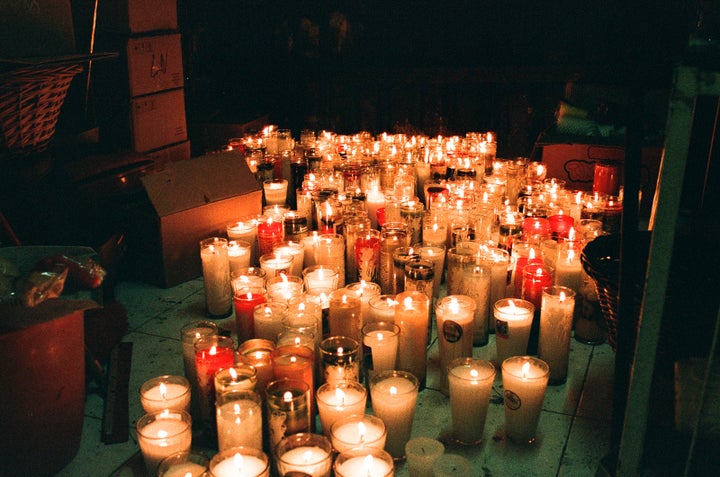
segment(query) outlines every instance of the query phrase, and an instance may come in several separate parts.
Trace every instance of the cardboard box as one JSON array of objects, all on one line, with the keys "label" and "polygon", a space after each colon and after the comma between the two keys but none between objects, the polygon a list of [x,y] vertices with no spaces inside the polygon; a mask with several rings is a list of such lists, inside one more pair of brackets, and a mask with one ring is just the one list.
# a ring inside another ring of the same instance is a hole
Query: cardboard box
[{"label": "cardboard box", "polygon": [[169,145],[186,141],[188,137],[185,110],[184,89],[177,89],[131,99],[130,110],[132,145],[134,151],[143,153],[164,147]]},{"label": "cardboard box", "polygon": [[181,40],[180,34],[170,34],[166,35],[137,37],[128,40],[126,47],[130,96],[132,97],[160,92],[171,89],[180,88],[184,86]]},{"label": "cardboard box", "polygon": [[141,177],[142,182],[152,207],[147,227],[138,223],[140,232],[147,234],[141,241],[144,246],[142,263],[145,268],[143,275],[162,287],[170,287],[201,276],[202,272],[199,250],[199,240],[213,236],[226,236],[226,225],[240,217],[262,213],[262,191],[256,179],[243,160],[231,151],[211,154],[170,164],[165,170]]},{"label": "cardboard box", "polygon": [[191,159],[191,148],[190,141],[183,141],[183,142],[145,153],[144,156],[153,161],[155,169],[158,170],[164,168],[167,164],[180,161]]},{"label": "cardboard box", "polygon": [[177,0],[114,0],[100,3],[98,13],[98,27],[116,32],[133,34],[172,30],[178,30]]},{"label": "cardboard box", "polygon": [[70,0],[15,0],[0,2],[0,58],[8,59],[15,58],[48,57],[70,55],[76,54],[73,19]]}]

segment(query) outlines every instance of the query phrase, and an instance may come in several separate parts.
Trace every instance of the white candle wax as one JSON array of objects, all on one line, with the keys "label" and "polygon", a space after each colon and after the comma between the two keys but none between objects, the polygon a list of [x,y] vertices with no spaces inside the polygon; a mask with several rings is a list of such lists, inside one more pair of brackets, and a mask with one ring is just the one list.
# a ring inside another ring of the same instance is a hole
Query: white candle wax
[{"label": "white candle wax", "polygon": [[291,449],[279,456],[277,465],[282,476],[293,471],[302,472],[313,477],[329,477],[330,475],[332,461],[329,453],[323,449],[317,446],[302,446]]},{"label": "white candle wax", "polygon": [[579,254],[574,250],[561,250],[558,255],[555,266],[555,285],[568,287],[577,293],[579,291],[582,281],[582,266]]},{"label": "white candle wax", "polygon": [[339,453],[358,447],[363,447],[379,449],[384,449],[386,442],[386,432],[385,427],[374,423],[369,420],[353,421],[333,426],[331,436],[333,448]]},{"label": "white candle wax", "polygon": [[439,457],[434,462],[432,468],[433,477],[465,477],[473,474],[471,461],[457,454],[448,453]]},{"label": "white candle wax", "polygon": [[451,368],[448,375],[451,413],[452,419],[453,437],[463,443],[479,443],[482,439],[495,373],[495,369],[490,362],[474,359],[470,359],[463,362],[459,362]]},{"label": "white candle wax", "polygon": [[549,369],[546,363],[539,359],[527,356],[517,356],[506,359],[502,365],[502,379],[504,392],[505,430],[507,437],[514,442],[521,443],[526,443],[534,441],[540,417],[549,374]]},{"label": "white candle wax", "polygon": [[365,334],[363,338],[363,344],[371,349],[372,368],[373,372],[376,372],[395,369],[399,340],[397,334],[384,330],[374,330]]},{"label": "white candle wax", "polygon": [[321,427],[325,435],[329,437],[332,424],[340,418],[347,415],[360,414],[364,412],[366,405],[366,393],[358,389],[348,386],[339,387],[329,386],[322,386],[318,390],[316,398]]},{"label": "white candle wax", "polygon": [[433,477],[433,471],[432,469],[434,461],[444,453],[445,449],[444,445],[438,440],[426,437],[416,437],[407,442],[406,449],[408,468],[408,473],[414,477]]},{"label": "white candle wax", "polygon": [[503,306],[497,306],[501,303],[520,303],[520,300],[512,300],[509,299],[496,302],[494,314],[495,319],[497,362],[500,364],[508,357],[513,356],[524,355],[527,351],[527,347],[533,318],[534,308],[530,309],[523,306],[518,306],[510,304]]},{"label": "white candle wax", "polygon": [[274,342],[284,327],[283,320],[287,314],[288,307],[283,303],[269,302],[255,306],[254,312],[254,326],[255,338],[265,339],[269,341]]},{"label": "white candle wax", "polygon": [[238,453],[218,463],[211,469],[212,477],[265,477],[269,476],[269,470],[267,462],[257,457],[248,455],[243,455]]},{"label": "white candle wax", "polygon": [[165,458],[173,454],[180,452],[190,452],[192,435],[190,423],[176,418],[159,418],[149,423],[138,430],[138,443],[150,475],[155,475],[160,462]]},{"label": "white candle wax", "polygon": [[228,242],[228,258],[231,273],[250,266],[251,256],[251,247],[249,242],[241,243],[235,240],[233,240]]},{"label": "white candle wax", "polygon": [[228,256],[227,243],[224,239],[219,239],[217,243],[207,244],[209,245],[202,244],[200,252],[202,266],[204,285],[206,304],[208,314],[215,316],[223,316],[228,314],[232,306],[232,291],[230,283],[230,268]]},{"label": "white candle wax", "polygon": [[538,346],[538,357],[545,361],[550,367],[549,383],[559,384],[565,381],[567,376],[569,351],[571,338],[575,299],[574,291],[566,287],[555,286],[543,290],[540,318],[540,326]]},{"label": "white candle wax", "polygon": [[163,473],[162,477],[202,477],[207,470],[205,466],[192,462],[183,462],[171,466]]},{"label": "white candle wax", "polygon": [[304,274],[304,278],[307,289],[328,289],[335,290],[338,285],[338,273],[334,270],[326,268],[318,268]]},{"label": "white candle wax", "polygon": [[284,205],[286,201],[288,184],[288,181],[284,179],[273,180],[265,181],[263,185],[264,186],[265,200],[266,204],[271,205]]},{"label": "white candle wax", "polygon": [[438,246],[445,245],[447,241],[447,226],[444,222],[433,221],[433,222],[426,224],[423,229],[422,241],[424,245],[433,246]]},{"label": "white candle wax", "polygon": [[444,270],[445,256],[445,250],[444,246],[440,246],[426,245],[417,249],[417,252],[420,256],[420,258],[431,261],[433,264],[433,297],[435,298],[439,297],[440,288],[442,283],[442,279]]},{"label": "white candle wax", "polygon": [[371,221],[372,228],[378,229],[379,227],[377,216],[377,211],[381,208],[385,207],[385,197],[381,191],[376,188],[371,188],[368,192],[366,196],[366,208],[368,212],[368,216]]},{"label": "white candle wax", "polygon": [[337,477],[386,477],[390,475],[393,470],[392,466],[386,462],[378,458],[373,458],[372,455],[364,456],[352,457],[341,464],[338,468],[336,473]]},{"label": "white candle wax", "polygon": [[288,254],[293,256],[293,261],[290,272],[290,275],[302,277],[302,271],[304,268],[304,255],[305,253],[303,244],[299,242],[287,242],[283,245],[276,246],[273,251],[280,254]]},{"label": "white candle wax", "polygon": [[243,240],[251,244],[251,255],[250,260],[252,264],[256,264],[259,256],[258,253],[258,237],[257,220],[253,219],[248,219],[229,224],[226,228],[226,232],[229,240]]},{"label": "white candle wax", "polygon": [[418,391],[417,385],[402,375],[388,377],[381,377],[371,388],[373,414],[382,419],[386,427],[387,434],[385,450],[395,458],[405,456],[404,446],[410,438],[417,399]]},{"label": "white candle wax", "polygon": [[220,451],[233,447],[244,446],[262,450],[262,409],[258,403],[248,399],[240,399],[226,402],[217,407],[216,415],[218,446]]},{"label": "white candle wax", "polygon": [[190,393],[189,386],[183,384],[166,382],[159,382],[157,385],[143,391],[140,397],[142,406],[145,412],[149,414],[167,409],[176,410],[189,411],[190,401]]},{"label": "white candle wax", "polygon": [[440,354],[440,389],[446,392],[448,387],[447,368],[450,362],[456,358],[472,356],[473,346],[473,335],[475,303],[471,297],[463,295],[452,295],[443,298],[436,308],[436,316]]},{"label": "white candle wax", "polygon": [[429,301],[424,293],[413,291],[400,293],[396,297],[398,303],[395,307],[395,314],[394,321],[400,328],[397,362],[396,365],[398,369],[411,372],[422,383],[426,378],[426,353],[429,319]]}]

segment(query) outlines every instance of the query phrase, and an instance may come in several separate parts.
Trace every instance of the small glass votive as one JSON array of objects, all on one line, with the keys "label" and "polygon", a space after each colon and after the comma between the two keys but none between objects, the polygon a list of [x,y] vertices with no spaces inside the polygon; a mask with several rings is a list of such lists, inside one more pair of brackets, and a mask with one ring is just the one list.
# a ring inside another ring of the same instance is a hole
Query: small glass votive
[{"label": "small glass votive", "polygon": [[248,267],[231,272],[231,283],[234,294],[237,294],[240,290],[249,289],[256,289],[264,291],[267,278],[267,272],[259,267]]},{"label": "small glass votive", "polygon": [[274,246],[273,251],[280,254],[288,254],[293,256],[293,261],[289,275],[302,277],[302,271],[304,268],[304,246],[302,242],[286,240]]},{"label": "small glass votive", "polygon": [[231,223],[226,226],[226,232],[229,240],[245,240],[251,244],[251,254],[250,261],[251,265],[256,265],[259,256],[258,251],[258,228],[259,216],[249,216],[241,218],[240,220]]},{"label": "small glass votive", "polygon": [[433,477],[433,464],[445,451],[445,446],[439,441],[435,439],[427,437],[417,437],[408,441],[405,447],[405,453],[407,457],[408,473],[415,477]]},{"label": "small glass votive", "polygon": [[300,296],[303,293],[304,279],[298,276],[282,273],[276,276],[268,278],[266,285],[266,290],[267,296],[271,301],[287,303],[293,298]]},{"label": "small glass votive", "polygon": [[349,414],[360,414],[364,413],[367,401],[367,392],[364,386],[360,383],[356,381],[340,381],[333,383],[326,383],[319,387],[316,393],[316,399],[321,426],[324,435],[330,437],[330,430],[333,423],[342,417]]},{"label": "small glass votive", "polygon": [[288,181],[285,179],[274,179],[270,180],[263,181],[263,188],[265,199],[265,203],[268,205],[283,205],[286,203],[288,187]]},{"label": "small glass votive", "polygon": [[139,392],[141,404],[145,413],[151,413],[161,411],[167,409],[172,410],[189,412],[190,408],[191,392],[189,380],[183,376],[175,375],[162,375],[146,381],[139,387]]},{"label": "small glass votive", "polygon": [[330,336],[320,342],[319,350],[321,358],[321,369],[324,382],[333,384],[344,380],[359,381],[360,375],[360,361],[361,357],[360,344],[357,340],[346,336]]},{"label": "small glass votive", "polygon": [[391,455],[382,449],[364,448],[348,450],[339,454],[335,459],[333,468],[336,477],[368,476],[373,477],[390,477],[394,475],[394,463]]},{"label": "small glass votive", "polygon": [[146,414],[139,419],[136,424],[138,442],[149,476],[156,476],[160,462],[171,455],[181,452],[189,452],[191,447],[192,431],[192,420],[190,414],[184,411],[175,411],[165,410],[157,412]]},{"label": "small glass votive", "polygon": [[246,341],[240,344],[237,351],[238,357],[238,362],[250,365],[255,368],[257,381],[254,389],[263,396],[264,396],[267,385],[274,380],[274,375],[272,367],[272,352],[275,348],[274,341],[265,339],[254,338]]},{"label": "small glass votive", "polygon": [[158,468],[158,477],[203,477],[208,468],[209,458],[201,453],[189,451],[183,451],[169,456],[161,461]]},{"label": "small glass votive", "polygon": [[260,450],[248,447],[241,446],[226,449],[219,452],[210,460],[208,467],[208,477],[214,477],[235,476],[240,475],[244,477],[268,477],[270,474],[270,460],[264,452]]},{"label": "small glass votive", "polygon": [[466,357],[456,359],[450,362],[448,369],[450,404],[452,420],[453,437],[458,443],[473,445],[482,442],[486,418],[493,384],[496,373],[495,367],[491,362],[477,358]]},{"label": "small glass votive", "polygon": [[259,394],[249,389],[235,389],[223,393],[216,402],[216,414],[218,447],[220,451],[233,447],[244,446],[262,450],[263,440],[263,427],[262,400]]},{"label": "small glass votive", "polygon": [[266,389],[266,416],[270,442],[270,448],[274,448],[283,438],[292,434],[311,432],[312,425],[311,420],[311,412],[310,387],[306,382],[299,379],[282,378],[269,383]]},{"label": "small glass votive", "polygon": [[275,448],[276,464],[279,474],[283,476],[294,475],[290,473],[296,472],[315,477],[330,477],[332,468],[332,446],[327,437],[318,434],[304,433],[298,433],[287,436],[280,441]]},{"label": "small glass votive", "polygon": [[260,258],[260,267],[267,273],[268,280],[273,277],[278,276],[281,274],[290,275],[294,256],[288,254],[284,254],[273,252],[264,254]]},{"label": "small glass votive", "polygon": [[338,418],[332,425],[330,429],[330,435],[333,448],[339,453],[356,448],[371,448],[383,450],[385,446],[387,433],[385,425],[382,419],[373,415],[361,413],[361,414],[348,415]]},{"label": "small glass votive", "polygon": [[502,362],[502,375],[505,417],[505,435],[512,441],[519,444],[526,444],[535,442],[550,370],[546,362],[540,359],[530,356],[513,356]]}]

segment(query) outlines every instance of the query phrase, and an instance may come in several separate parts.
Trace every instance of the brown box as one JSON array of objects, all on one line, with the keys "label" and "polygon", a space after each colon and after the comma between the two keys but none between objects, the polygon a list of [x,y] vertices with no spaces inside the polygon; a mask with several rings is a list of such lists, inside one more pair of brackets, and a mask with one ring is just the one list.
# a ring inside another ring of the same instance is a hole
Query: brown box
[{"label": "brown box", "polygon": [[183,141],[183,142],[164,147],[156,150],[145,153],[144,156],[153,161],[155,170],[159,170],[167,166],[167,164],[184,160],[187,160],[191,158],[191,148],[190,141]]},{"label": "brown box", "polygon": [[132,145],[134,151],[143,153],[187,140],[188,138],[185,108],[184,89],[176,89],[132,99],[130,110]]},{"label": "brown box", "polygon": [[184,86],[181,40],[181,34],[170,34],[166,35],[137,37],[129,39],[126,46],[130,96],[133,97],[160,92],[166,90],[180,88]]},{"label": "brown box", "polygon": [[134,34],[170,30],[177,30],[178,26],[177,5],[177,0],[114,0],[100,3],[98,14],[98,22],[99,28],[113,30],[117,32]]},{"label": "brown box", "polygon": [[226,236],[226,226],[241,216],[259,214],[262,210],[262,194],[260,186],[245,162],[232,152],[220,152],[170,164],[162,171],[147,175],[141,178],[152,208],[148,226],[139,226],[148,235],[142,240],[145,246],[144,257],[145,275],[161,286],[170,287],[200,276],[202,272],[199,250],[199,240],[213,236]]}]

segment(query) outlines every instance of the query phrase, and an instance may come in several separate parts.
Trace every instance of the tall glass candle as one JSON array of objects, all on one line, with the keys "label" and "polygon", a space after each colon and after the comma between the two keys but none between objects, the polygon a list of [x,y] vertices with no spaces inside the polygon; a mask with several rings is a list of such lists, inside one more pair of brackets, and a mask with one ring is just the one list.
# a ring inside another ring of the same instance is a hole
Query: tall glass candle
[{"label": "tall glass candle", "polygon": [[263,181],[263,188],[265,203],[268,205],[284,205],[286,204],[288,189],[288,183],[287,179],[278,178],[270,180]]},{"label": "tall glass candle", "polygon": [[200,241],[200,255],[202,263],[206,308],[208,315],[213,318],[223,318],[229,316],[232,312],[232,291],[230,283],[230,266],[228,256],[228,240],[220,237],[211,237]]},{"label": "tall glass candle", "polygon": [[263,446],[262,409],[262,401],[260,395],[254,391],[248,390],[234,390],[223,393],[216,402],[216,414],[218,445],[220,451],[233,447],[244,446],[262,450]]},{"label": "tall glass candle", "polygon": [[552,285],[554,281],[554,270],[546,265],[542,264],[529,264],[524,267],[522,272],[523,276],[521,298],[531,302],[535,307],[533,320],[527,353],[533,355],[537,353],[538,336],[539,332],[540,314],[543,288]]},{"label": "tall glass candle", "polygon": [[235,363],[235,344],[231,337],[214,335],[195,341],[195,354],[200,402],[201,418],[203,425],[210,429],[214,428],[214,404],[215,400],[214,375],[220,369],[231,366]]},{"label": "tall glass candle", "polygon": [[418,393],[419,381],[412,373],[401,371],[389,371],[378,373],[371,377],[369,384],[370,388],[372,405],[374,415],[382,419],[386,426],[387,436],[385,450],[392,455],[394,459],[403,459],[405,455],[405,445],[410,440]]},{"label": "tall glass candle", "polygon": [[287,315],[288,311],[288,306],[285,302],[272,301],[255,305],[253,313],[254,319],[254,338],[265,339],[273,342],[283,328],[283,321]]},{"label": "tall glass candle", "polygon": [[332,292],[330,296],[329,311],[329,320],[330,334],[336,336],[346,336],[360,342],[361,338],[362,319],[361,314],[361,301],[354,292],[341,288]]},{"label": "tall glass candle", "polygon": [[279,275],[269,278],[266,283],[266,294],[269,301],[289,303],[291,299],[299,296],[303,293],[304,283],[302,276],[288,275],[281,273]]},{"label": "tall glass candle", "polygon": [[334,290],[338,288],[339,284],[339,270],[336,266],[324,265],[313,265],[303,269],[303,275],[305,287],[306,290],[321,289],[327,289]]},{"label": "tall glass candle", "polygon": [[273,364],[273,371],[275,379],[287,378],[291,379],[304,381],[308,386],[309,392],[309,406],[314,410],[314,388],[315,352],[313,348],[302,344],[283,344],[276,347],[272,354]]},{"label": "tall glass candle", "polygon": [[345,241],[343,236],[339,234],[321,234],[318,240],[315,259],[315,264],[336,267],[338,271],[338,287],[343,287],[346,282],[345,255]]},{"label": "tall glass candle", "polygon": [[567,287],[559,286],[551,286],[543,288],[540,318],[540,328],[538,348],[538,357],[545,361],[550,368],[549,384],[562,384],[567,380],[569,350],[572,331],[573,317],[575,305],[575,291]]},{"label": "tall glass candle", "polygon": [[[403,292],[405,289],[405,265],[410,262],[419,259],[419,255],[416,253],[414,248],[410,246],[402,246],[394,249],[392,255],[393,259],[392,286],[391,294],[397,294]],[[429,269],[430,273],[432,273],[432,268]]]},{"label": "tall glass candle", "polygon": [[245,240],[237,239],[228,241],[228,257],[230,268],[230,273],[249,267],[251,263],[251,258],[252,248],[251,243]]},{"label": "tall glass candle", "polygon": [[370,322],[364,325],[362,330],[363,338],[363,361],[365,369],[369,375],[382,371],[395,369],[395,365],[397,357],[400,327],[392,322],[381,322]]},{"label": "tall glass candle", "polygon": [[226,226],[226,232],[229,240],[244,240],[251,244],[251,252],[250,261],[251,265],[257,265],[259,256],[258,249],[258,227],[259,217],[253,216],[249,216],[241,218],[241,219]]},{"label": "tall glass candle", "polygon": [[181,329],[181,336],[183,360],[185,376],[190,383],[191,391],[191,415],[198,421],[200,414],[199,393],[195,357],[195,342],[201,338],[211,336],[218,334],[219,329],[216,323],[209,321],[196,321],[184,325]]},{"label": "tall glass candle", "polygon": [[526,354],[535,307],[531,302],[519,299],[506,298],[497,301],[494,305],[495,328],[496,342],[497,362],[501,363],[508,357]]},{"label": "tall glass candle", "polygon": [[381,243],[380,232],[377,230],[368,230],[357,237],[354,246],[354,255],[356,274],[356,280],[370,282],[379,282],[380,270],[380,259]]},{"label": "tall glass candle", "polygon": [[324,382],[333,384],[342,381],[359,381],[360,377],[360,367],[361,353],[360,342],[350,337],[339,335],[335,335],[324,339],[320,344],[319,350],[321,359],[321,367],[322,377]]},{"label": "tall glass candle", "polygon": [[255,337],[254,312],[255,307],[259,304],[265,303],[267,299],[264,293],[256,289],[246,289],[235,293],[233,298],[235,310],[235,317],[237,334],[239,344]]},{"label": "tall glass candle", "polygon": [[535,441],[549,375],[549,367],[543,360],[529,356],[515,356],[502,361],[502,375],[505,417],[505,434],[513,442],[527,444]]},{"label": "tall glass candle", "polygon": [[274,375],[272,367],[272,352],[275,347],[274,342],[270,340],[256,338],[248,340],[238,346],[238,362],[252,366],[256,371],[256,379],[255,390],[264,396],[267,385],[274,380]]},{"label": "tall glass candle", "polygon": [[272,252],[261,255],[260,260],[260,266],[267,274],[268,278],[279,276],[280,274],[291,275],[293,260],[294,259],[293,255],[275,252]]},{"label": "tall glass candle", "polygon": [[360,281],[347,284],[344,288],[360,299],[361,305],[361,319],[363,325],[371,320],[370,312],[370,300],[377,296],[380,296],[381,289],[378,283],[371,282]]},{"label": "tall glass candle", "polygon": [[398,355],[396,365],[398,369],[412,373],[424,388],[427,366],[427,350],[429,318],[430,314],[430,302],[425,294],[415,291],[408,291],[397,295],[396,300],[394,321],[400,328]]},{"label": "tall glass candle", "polygon": [[311,432],[312,427],[311,418],[312,414],[311,410],[310,389],[306,382],[297,379],[283,378],[269,383],[266,389],[266,415],[270,448],[274,449],[279,442],[285,437],[296,433]]},{"label": "tall glass candle", "polygon": [[231,272],[231,283],[234,295],[247,289],[256,290],[260,293],[264,293],[267,274],[264,269],[254,266]]},{"label": "tall glass candle", "polygon": [[345,252],[346,276],[352,281],[357,280],[358,271],[355,259],[355,246],[358,239],[371,231],[371,223],[368,217],[358,215],[347,218],[344,223],[343,232],[345,239]]},{"label": "tall glass candle", "polygon": [[416,248],[416,251],[421,259],[430,261],[433,265],[433,281],[432,298],[439,298],[440,290],[443,279],[445,260],[445,248],[444,243],[440,245],[424,245]]},{"label": "tall glass candle", "polygon": [[448,364],[456,358],[472,356],[474,316],[476,305],[475,300],[465,295],[450,295],[441,299],[436,306],[435,313],[437,322],[438,338],[440,353],[440,389],[447,392],[448,384]]},{"label": "tall glass candle", "polygon": [[390,294],[394,292],[394,283],[393,274],[394,268],[393,253],[396,248],[409,245],[409,232],[405,223],[388,223],[384,224],[381,231],[380,270],[380,283],[383,294]]},{"label": "tall glass candle", "polygon": [[265,217],[257,224],[258,258],[271,252],[275,245],[280,244],[283,240],[283,224],[281,220],[276,220],[271,217]]},{"label": "tall glass candle", "polygon": [[364,413],[367,400],[367,392],[364,386],[356,381],[338,381],[334,382],[327,382],[318,388],[316,394],[316,398],[321,427],[323,434],[329,438],[331,435],[330,430],[333,424],[339,419],[344,416]]},{"label": "tall glass candle", "polygon": [[476,444],[482,441],[485,424],[492,388],[496,373],[494,365],[489,361],[477,358],[467,357],[454,360],[448,364],[449,391],[453,434],[454,439],[464,444]]},{"label": "tall glass candle", "polygon": [[479,265],[475,265],[464,271],[464,275],[460,287],[460,294],[471,298],[475,303],[473,326],[473,346],[485,346],[488,342],[488,319],[490,304],[490,295],[492,279],[491,274],[491,269],[484,264]]}]

